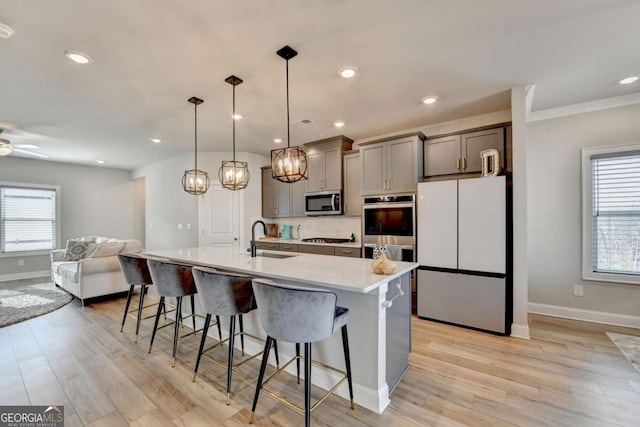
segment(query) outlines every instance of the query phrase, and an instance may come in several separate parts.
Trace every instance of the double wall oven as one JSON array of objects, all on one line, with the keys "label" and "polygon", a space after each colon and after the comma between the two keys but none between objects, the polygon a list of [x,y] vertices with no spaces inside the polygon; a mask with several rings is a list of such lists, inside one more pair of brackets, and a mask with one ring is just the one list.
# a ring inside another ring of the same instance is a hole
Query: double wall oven
[{"label": "double wall oven", "polygon": [[386,256],[393,260],[416,262],[416,211],[415,194],[399,194],[367,197],[363,198],[362,236],[365,258],[372,258],[375,245],[385,244],[387,248]]}]

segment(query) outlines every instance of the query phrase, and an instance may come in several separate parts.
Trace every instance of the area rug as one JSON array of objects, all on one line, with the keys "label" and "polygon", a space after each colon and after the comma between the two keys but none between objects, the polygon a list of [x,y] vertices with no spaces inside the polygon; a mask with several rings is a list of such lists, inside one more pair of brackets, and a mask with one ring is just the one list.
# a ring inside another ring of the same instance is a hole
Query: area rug
[{"label": "area rug", "polygon": [[634,367],[639,374],[640,372],[640,336],[633,336],[609,332],[605,332],[608,336]]},{"label": "area rug", "polygon": [[73,296],[61,290],[56,289],[53,283],[28,284],[22,285],[13,283],[7,283],[4,284],[0,283],[0,328],[54,311],[70,302],[73,298]]}]

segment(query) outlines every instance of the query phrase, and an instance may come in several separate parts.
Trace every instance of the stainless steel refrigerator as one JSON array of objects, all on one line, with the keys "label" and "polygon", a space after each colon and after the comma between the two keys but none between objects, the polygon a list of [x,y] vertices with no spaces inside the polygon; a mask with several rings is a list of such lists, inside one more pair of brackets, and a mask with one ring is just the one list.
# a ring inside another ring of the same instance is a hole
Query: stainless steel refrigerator
[{"label": "stainless steel refrigerator", "polygon": [[422,318],[440,321],[499,334],[509,334],[512,320],[511,194],[510,183],[505,176],[427,182],[418,184],[417,216],[418,220],[417,260],[420,265],[417,276],[417,315]]}]

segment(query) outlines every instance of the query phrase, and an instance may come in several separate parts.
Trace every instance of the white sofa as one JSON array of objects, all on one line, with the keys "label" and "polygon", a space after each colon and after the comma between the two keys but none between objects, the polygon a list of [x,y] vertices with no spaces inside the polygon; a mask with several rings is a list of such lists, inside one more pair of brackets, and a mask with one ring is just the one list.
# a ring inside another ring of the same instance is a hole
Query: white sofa
[{"label": "white sofa", "polygon": [[67,249],[51,250],[51,276],[56,285],[66,290],[81,300],[83,306],[86,299],[129,291],[129,285],[125,283],[117,258],[117,253],[138,253],[142,251],[142,245],[140,241],[132,239],[126,240],[120,240],[112,238],[96,236],[86,236],[67,241]]}]

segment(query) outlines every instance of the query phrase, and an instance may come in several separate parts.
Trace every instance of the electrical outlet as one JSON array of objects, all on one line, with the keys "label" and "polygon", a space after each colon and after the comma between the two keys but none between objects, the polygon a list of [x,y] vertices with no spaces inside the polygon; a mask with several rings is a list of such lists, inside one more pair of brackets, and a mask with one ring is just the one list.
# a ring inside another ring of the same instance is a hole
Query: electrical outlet
[{"label": "electrical outlet", "polygon": [[574,296],[583,297],[584,295],[584,286],[582,285],[574,285]]},{"label": "electrical outlet", "polygon": [[183,225],[184,224],[180,223],[178,225],[178,230],[182,230],[183,229]]},{"label": "electrical outlet", "polygon": [[18,266],[24,266],[24,259],[18,259]]},{"label": "electrical outlet", "polygon": [[187,226],[187,230],[191,230],[191,224],[187,223],[186,228]]}]

